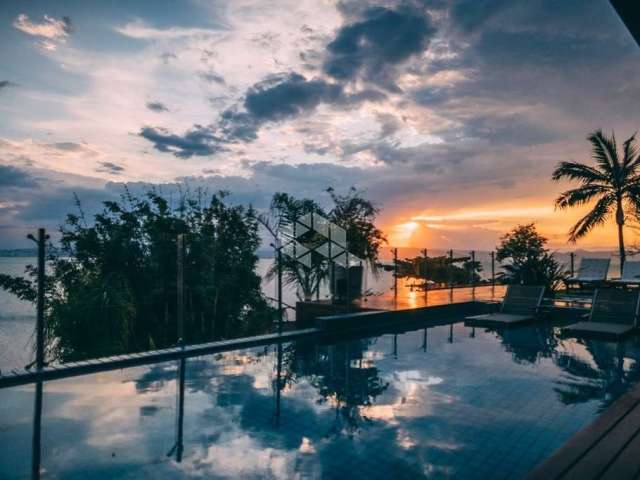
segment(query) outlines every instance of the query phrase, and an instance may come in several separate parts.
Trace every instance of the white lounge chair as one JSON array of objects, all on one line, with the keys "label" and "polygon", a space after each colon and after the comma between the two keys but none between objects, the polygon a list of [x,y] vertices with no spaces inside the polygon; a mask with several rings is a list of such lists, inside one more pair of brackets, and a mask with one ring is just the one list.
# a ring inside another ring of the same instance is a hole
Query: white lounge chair
[{"label": "white lounge chair", "polygon": [[640,261],[625,261],[621,278],[611,280],[610,283],[614,285],[619,285],[623,286],[632,285],[640,285]]},{"label": "white lounge chair", "polygon": [[561,332],[575,336],[602,335],[612,337],[619,337],[629,333],[637,327],[640,299],[640,290],[624,290],[611,288],[595,289],[588,320],[579,322],[563,328]]},{"label": "white lounge chair", "polygon": [[508,285],[504,298],[501,304],[499,312],[466,317],[465,324],[477,326],[487,326],[500,325],[505,326],[517,324],[533,320],[538,312],[544,295],[545,287],[539,286]]},{"label": "white lounge chair", "polygon": [[610,258],[582,258],[577,275],[563,280],[568,287],[571,284],[577,284],[581,286],[585,284],[597,284],[605,281],[606,279],[610,263]]}]

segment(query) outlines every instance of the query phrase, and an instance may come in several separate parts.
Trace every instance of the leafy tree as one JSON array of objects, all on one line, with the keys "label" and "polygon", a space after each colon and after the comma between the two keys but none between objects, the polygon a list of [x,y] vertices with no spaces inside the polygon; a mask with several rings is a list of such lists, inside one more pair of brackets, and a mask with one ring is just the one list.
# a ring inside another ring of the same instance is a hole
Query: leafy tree
[{"label": "leafy tree", "polygon": [[[204,192],[183,195],[177,208],[171,208],[167,200],[155,191],[149,191],[140,199],[126,191],[119,201],[105,202],[103,210],[89,223],[79,207],[79,214],[69,215],[61,230],[60,249],[48,251],[49,274],[46,279],[46,331],[49,354],[63,361],[170,346],[177,343],[176,294],[177,235],[184,233],[188,247],[185,254],[185,341],[197,342],[263,332],[271,325],[273,314],[262,295],[260,278],[255,271],[257,257],[255,253],[260,241],[255,211],[239,206],[229,206],[224,201],[225,194],[221,193],[205,198]],[[35,268],[30,266],[27,270],[30,279],[0,275],[0,286],[26,300],[35,300]]]},{"label": "leafy tree", "polygon": [[359,258],[368,262],[374,271],[378,261],[380,247],[386,242],[383,232],[375,226],[375,220],[380,211],[372,202],[362,197],[360,193],[353,186],[346,195],[338,195],[332,187],[327,189],[334,204],[328,215],[329,220],[346,230],[348,251]]},{"label": "leafy tree", "polygon": [[534,223],[518,226],[503,236],[499,245],[496,250],[496,261],[501,262],[507,262],[502,265],[504,270],[498,276],[506,283],[530,285],[543,285],[550,289],[555,289],[564,275],[563,269],[546,247],[547,239],[539,235]]},{"label": "leafy tree", "polygon": [[[322,216],[345,229],[347,238],[347,248],[350,254],[368,262],[375,267],[380,247],[385,240],[382,231],[375,227],[374,221],[379,211],[370,201],[365,199],[352,187],[346,195],[337,195],[332,187],[328,191],[333,202],[333,208],[327,213],[312,199],[297,199],[287,193],[276,193],[273,197],[268,215],[261,216],[260,221],[273,237],[280,237],[283,231],[290,229],[295,221],[304,215],[314,213]],[[313,249],[325,241],[324,237],[315,232],[310,232],[298,238],[299,243],[311,250],[309,264],[305,265],[287,255],[282,256],[283,279],[286,284],[297,285],[300,299],[310,300],[319,287],[329,276],[330,266],[326,259]],[[277,274],[277,265],[275,261],[268,273],[268,278],[274,278]]]},{"label": "leafy tree", "polygon": [[[276,193],[273,197],[268,215],[260,215],[259,220],[274,238],[282,238],[284,232],[292,229],[295,221],[304,215],[314,213],[325,216],[324,210],[314,201],[309,199],[297,199],[286,193]],[[286,253],[290,253],[286,250],[281,257],[283,276],[283,283],[287,285],[296,285],[300,288],[297,292],[299,299],[310,300],[328,274],[328,267],[323,257],[315,251],[310,252],[310,265],[305,265]],[[314,246],[324,241],[318,233],[310,232],[298,238],[299,243],[312,250]],[[272,279],[276,277],[278,272],[277,258],[267,273],[267,278]]]},{"label": "leafy tree", "polygon": [[574,242],[588,234],[592,229],[603,224],[614,213],[618,231],[619,253],[622,267],[626,257],[623,228],[625,224],[625,209],[631,207],[637,212],[640,208],[640,155],[635,143],[635,134],[623,143],[622,157],[618,152],[615,135],[606,136],[600,129],[586,137],[592,145],[592,157],[595,162],[595,167],[577,162],[560,162],[552,174],[553,180],[570,179],[580,183],[579,187],[565,191],[556,200],[556,206],[562,209],[587,204],[595,200],[594,207],[569,230],[569,241]]}]

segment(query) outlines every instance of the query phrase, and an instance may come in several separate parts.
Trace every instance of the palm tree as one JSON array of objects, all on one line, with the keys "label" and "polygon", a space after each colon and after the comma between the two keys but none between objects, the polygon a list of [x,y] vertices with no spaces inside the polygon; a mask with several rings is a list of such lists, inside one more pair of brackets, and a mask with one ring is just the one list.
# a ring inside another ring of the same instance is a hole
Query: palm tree
[{"label": "palm tree", "polygon": [[615,136],[607,137],[600,129],[586,137],[592,146],[592,157],[597,165],[591,166],[577,162],[560,162],[553,172],[552,179],[556,181],[566,178],[580,182],[581,186],[563,192],[555,201],[556,207],[561,209],[587,204],[592,201],[596,201],[593,209],[578,221],[569,231],[569,241],[574,242],[588,234],[594,227],[602,225],[614,211],[618,230],[618,238],[621,269],[625,261],[625,250],[623,230],[625,222],[625,208],[630,207],[637,211],[640,210],[640,157],[635,142],[635,134],[624,142],[622,160],[618,154]]}]

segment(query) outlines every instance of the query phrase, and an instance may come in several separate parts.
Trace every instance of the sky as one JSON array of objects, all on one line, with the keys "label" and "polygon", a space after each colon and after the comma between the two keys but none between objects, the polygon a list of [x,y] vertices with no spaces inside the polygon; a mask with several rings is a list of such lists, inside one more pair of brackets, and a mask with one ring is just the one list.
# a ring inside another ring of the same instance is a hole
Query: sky
[{"label": "sky", "polygon": [[[552,169],[559,161],[590,161],[588,133],[600,128],[625,140],[639,128],[640,94],[640,50],[607,0],[547,0],[303,1],[85,1],[4,1],[0,8],[0,248],[29,247],[25,234],[39,226],[54,230],[74,208],[74,194],[90,216],[104,200],[116,199],[127,187],[137,192],[152,184],[173,198],[186,189],[229,190],[230,201],[267,209],[272,194],[280,190],[328,204],[327,186],[344,193],[352,185],[382,208],[379,223],[393,246],[491,249],[503,233],[519,223],[535,222],[554,248],[567,248],[567,230],[583,211],[555,212],[553,199],[571,184],[550,181]],[[581,249],[614,246],[615,229],[607,224],[577,244]]]}]

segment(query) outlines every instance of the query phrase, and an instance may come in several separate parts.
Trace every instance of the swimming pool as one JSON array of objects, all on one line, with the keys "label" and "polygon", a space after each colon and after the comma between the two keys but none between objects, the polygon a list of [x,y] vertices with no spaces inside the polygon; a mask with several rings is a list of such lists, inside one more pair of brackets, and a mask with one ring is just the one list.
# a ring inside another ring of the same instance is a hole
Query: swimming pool
[{"label": "swimming pool", "polygon": [[[265,478],[499,478],[520,478],[589,422],[640,377],[638,342],[614,343],[560,339],[554,327],[545,324],[498,332],[464,326],[460,323],[343,341],[311,337],[292,342],[183,360],[184,395],[180,396],[180,360],[44,383],[42,419],[41,470],[44,478]],[[30,476],[35,386],[0,389],[0,478],[21,478]]]}]

